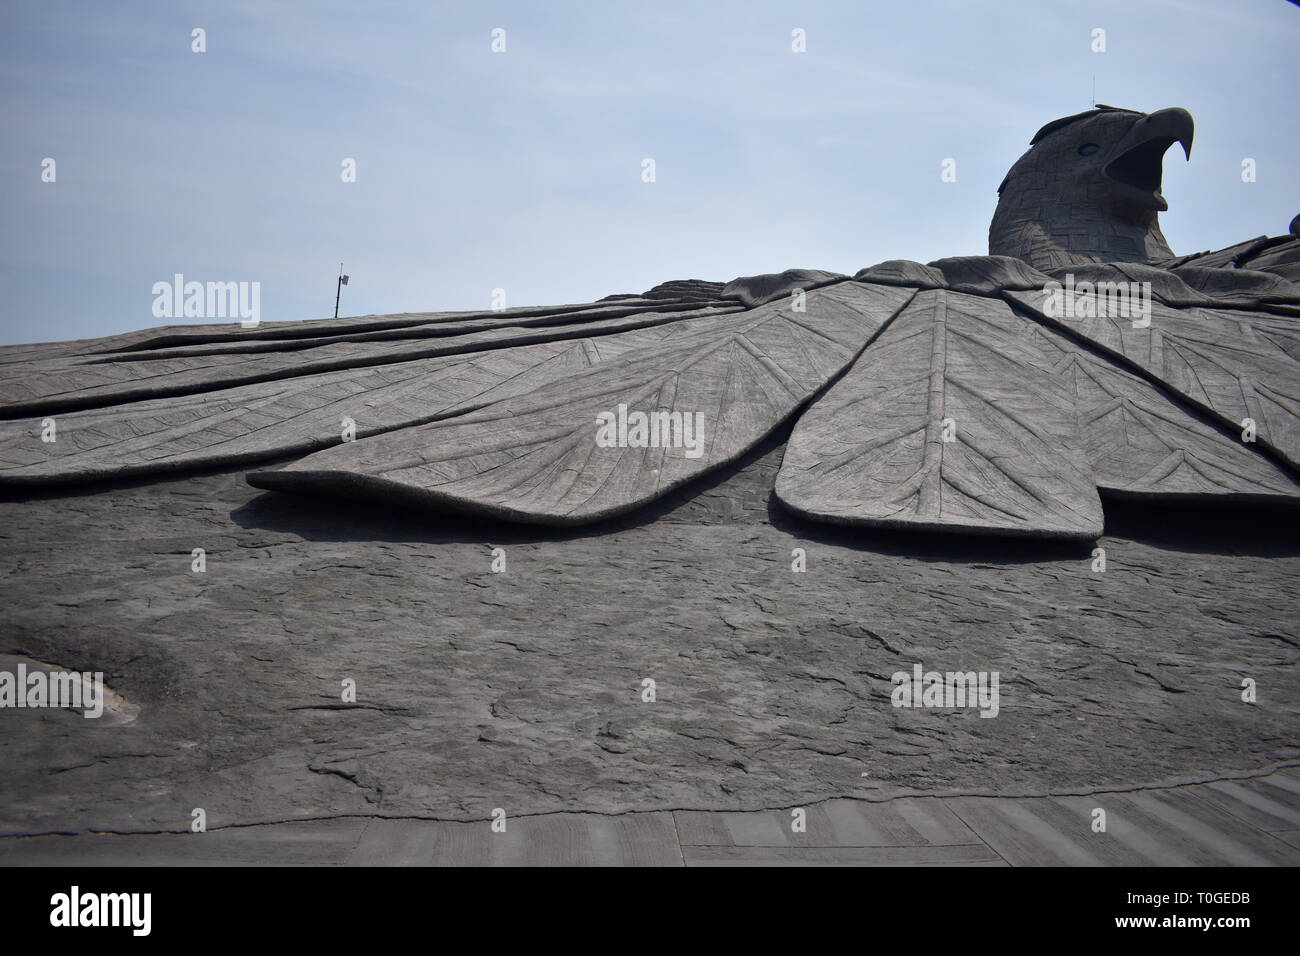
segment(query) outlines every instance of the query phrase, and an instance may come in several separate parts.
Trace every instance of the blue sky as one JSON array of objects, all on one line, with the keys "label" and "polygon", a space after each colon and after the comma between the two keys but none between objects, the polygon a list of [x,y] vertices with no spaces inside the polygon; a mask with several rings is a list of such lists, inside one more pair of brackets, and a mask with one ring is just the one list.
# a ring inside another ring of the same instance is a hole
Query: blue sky
[{"label": "blue sky", "polygon": [[[341,314],[489,308],[493,288],[504,288],[508,306],[585,301],[678,278],[718,279],[804,266],[850,273],[884,259],[984,254],[997,184],[1039,125],[1090,106],[1095,75],[1097,101],[1142,110],[1184,105],[1198,120],[1191,164],[1173,149],[1166,161],[1164,232],[1179,254],[1222,246],[1261,234],[1280,234],[1300,208],[1294,66],[1300,43],[1300,9],[1282,0],[1120,0],[1116,2],[815,2],[495,3],[59,2],[6,4],[0,16],[0,100],[6,124],[0,148],[2,342],[98,336],[153,325],[151,285],[180,272],[193,281],[260,281],[263,321],[332,315],[338,261],[352,276]],[[506,53],[491,53],[491,30],[506,29]],[[194,27],[206,30],[207,53],[190,52]],[[57,160],[57,182],[40,181],[43,158]],[[807,53],[790,51],[794,28],[806,30]],[[1244,157],[1256,160],[1257,182],[1240,181]],[[343,159],[357,160],[357,182],[341,181]],[[1106,53],[1092,53],[1092,30],[1106,29]],[[641,182],[642,159],[656,160],[656,182]],[[941,182],[941,162],[957,162],[957,182]]]}]

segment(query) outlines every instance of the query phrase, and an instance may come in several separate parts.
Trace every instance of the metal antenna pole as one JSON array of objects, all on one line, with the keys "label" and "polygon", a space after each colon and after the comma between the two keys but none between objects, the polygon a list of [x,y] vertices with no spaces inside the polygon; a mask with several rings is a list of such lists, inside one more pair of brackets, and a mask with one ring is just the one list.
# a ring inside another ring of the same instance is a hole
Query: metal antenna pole
[{"label": "metal antenna pole", "polygon": [[342,269],[343,263],[340,262],[339,276],[336,285],[336,303],[335,307],[334,318],[338,318],[341,291],[341,287],[343,280],[343,276]]}]

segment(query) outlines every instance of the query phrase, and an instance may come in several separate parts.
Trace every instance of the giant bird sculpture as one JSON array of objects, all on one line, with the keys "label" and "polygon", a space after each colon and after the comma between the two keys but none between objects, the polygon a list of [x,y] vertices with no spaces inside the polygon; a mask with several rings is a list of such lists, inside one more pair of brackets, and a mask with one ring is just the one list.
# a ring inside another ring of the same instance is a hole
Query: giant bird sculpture
[{"label": "giant bird sculpture", "polygon": [[[0,349],[0,484],[41,485],[302,457],[246,476],[257,488],[373,497],[540,524],[577,525],[630,511],[744,455],[790,417],[797,417],[773,492],[786,508],[809,518],[850,525],[1087,539],[1103,531],[1102,497],[1300,501],[1300,237],[1261,238],[1210,253],[1175,258],[1160,231],[1162,155],[1176,141],[1190,153],[1194,123],[1182,108],[1145,113],[1102,106],[1043,126],[1001,185],[987,256],[880,263],[851,276],[802,269],[721,283],[687,280],[583,305],[261,324],[174,326],[85,341]],[[58,440],[41,440],[53,422]]]}]

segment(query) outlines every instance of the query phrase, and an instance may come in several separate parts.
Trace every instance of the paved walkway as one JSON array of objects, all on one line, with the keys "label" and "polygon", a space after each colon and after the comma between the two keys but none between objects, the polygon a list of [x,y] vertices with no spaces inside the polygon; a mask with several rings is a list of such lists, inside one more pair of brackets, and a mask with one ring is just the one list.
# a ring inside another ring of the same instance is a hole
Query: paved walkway
[{"label": "paved walkway", "polygon": [[[493,833],[489,824],[358,817],[228,828],[201,834],[86,835],[0,838],[0,865],[766,865],[949,865],[972,866],[1098,865],[1300,865],[1300,766],[1246,780],[1065,797],[907,797],[879,803],[840,799],[807,805],[804,832],[794,832],[791,810],[724,812],[670,811],[608,815],[568,813],[509,819],[504,833]],[[1094,810],[1105,810],[1106,832],[1093,831]]]}]

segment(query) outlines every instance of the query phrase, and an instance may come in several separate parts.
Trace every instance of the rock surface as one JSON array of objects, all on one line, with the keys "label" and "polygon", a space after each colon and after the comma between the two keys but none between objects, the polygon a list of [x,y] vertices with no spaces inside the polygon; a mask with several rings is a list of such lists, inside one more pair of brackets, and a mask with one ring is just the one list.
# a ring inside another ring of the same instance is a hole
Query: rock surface
[{"label": "rock surface", "polygon": [[[337,446],[276,470],[250,473],[249,481],[257,487],[280,490],[316,490],[399,499],[522,521],[558,525],[588,522],[627,512],[737,458],[769,434],[845,368],[911,294],[899,288],[846,282],[807,293],[806,312],[782,300],[734,316],[714,318],[696,332],[665,338],[661,347],[640,349],[468,415]],[[633,433],[639,414],[643,435]],[[684,323],[676,323],[669,330],[682,333]],[[651,416],[663,416],[650,432]]]},{"label": "rock surface", "polygon": [[297,360],[280,358],[280,378],[237,386],[176,381],[183,373],[162,372],[162,379],[185,394],[57,414],[58,441],[41,442],[44,419],[22,418],[0,422],[0,484],[43,485],[265,460],[296,452],[303,454],[343,442],[343,419],[353,422],[354,437],[360,438],[460,414],[532,390],[626,352],[662,345],[673,335],[689,335],[712,327],[711,319],[739,309],[711,307],[697,310],[637,313],[625,317],[537,331],[513,328],[441,339],[437,357],[370,365],[353,349],[357,365],[322,371],[314,370],[321,359],[299,352]]},{"label": "rock surface", "polygon": [[1102,532],[1102,510],[1076,421],[1074,395],[1033,344],[1034,323],[1014,313],[1004,302],[942,290],[920,291],[847,374],[799,419],[775,488],[780,501],[802,515],[840,523],[921,530],[940,530],[1093,539]]},{"label": "rock surface", "polygon": [[804,292],[845,279],[844,275],[823,270],[791,269],[779,273],[737,278],[723,288],[721,295],[725,297],[734,297],[750,308],[761,305],[800,290]]},{"label": "rock surface", "polygon": [[1107,362],[1072,338],[1039,325],[1031,335],[1033,346],[1073,397],[1076,420],[1094,482],[1101,491],[1128,497],[1186,499],[1226,497],[1264,501],[1293,508],[1300,500],[1300,487],[1283,466],[1248,449],[1234,432],[1205,417],[1194,415],[1144,378]]},{"label": "rock surface", "polygon": [[[1300,757],[1295,586],[1300,560],[1296,523],[1271,511],[1108,507],[1107,570],[1094,573],[1090,545],[844,530],[799,521],[768,501],[786,435],[778,434],[742,462],[626,518],[563,535],[387,505],[256,492],[237,470],[0,501],[6,613],[0,651],[79,670],[96,670],[139,714],[128,726],[101,725],[65,711],[0,713],[0,831],[188,830],[193,808],[205,808],[210,826],[346,814],[409,815],[483,821],[495,806],[512,813],[679,808],[754,809],[835,796],[877,797],[904,792],[1042,793],[1217,777]],[[892,708],[890,676],[917,663],[939,670],[1000,670],[1001,714]],[[506,572],[491,573],[492,547],[505,548]],[[1242,702],[1242,679],[1258,681],[1257,703]],[[341,681],[356,680],[356,704],[341,702]],[[794,547],[806,549],[807,572],[791,572]],[[206,572],[192,572],[192,548],[206,548]],[[640,700],[645,678],[656,680],[656,702]]]},{"label": "rock surface", "polygon": [[1300,364],[1293,352],[1300,329],[1293,320],[1272,318],[1266,313],[1243,310],[1172,308],[1157,301],[1150,304],[1150,315],[1144,319],[1118,316],[1101,307],[1098,294],[1065,298],[1070,314],[1056,315],[1046,292],[1008,292],[1004,295],[1051,326],[1086,341],[1170,390],[1193,408],[1209,412],[1230,428],[1244,430],[1247,419],[1254,423],[1257,442],[1277,454],[1294,467],[1300,467]]}]

